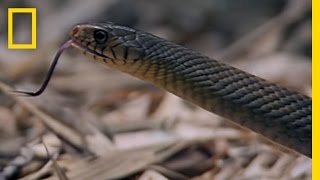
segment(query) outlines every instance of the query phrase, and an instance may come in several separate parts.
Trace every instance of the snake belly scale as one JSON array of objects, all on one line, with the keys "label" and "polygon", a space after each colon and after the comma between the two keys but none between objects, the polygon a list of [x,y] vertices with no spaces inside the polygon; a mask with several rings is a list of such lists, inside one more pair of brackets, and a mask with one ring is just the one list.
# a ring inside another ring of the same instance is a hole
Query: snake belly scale
[{"label": "snake belly scale", "polygon": [[75,46],[94,59],[111,67],[151,83],[195,104],[209,111],[229,119],[238,124],[260,134],[265,137],[281,145],[305,155],[311,158],[312,150],[312,137],[311,98],[306,96],[282,87],[228,65],[202,55],[194,51],[161,38],[145,32],[114,24],[110,22],[103,22],[101,23],[89,23],[79,24],[73,27],[71,31],[71,38]]}]

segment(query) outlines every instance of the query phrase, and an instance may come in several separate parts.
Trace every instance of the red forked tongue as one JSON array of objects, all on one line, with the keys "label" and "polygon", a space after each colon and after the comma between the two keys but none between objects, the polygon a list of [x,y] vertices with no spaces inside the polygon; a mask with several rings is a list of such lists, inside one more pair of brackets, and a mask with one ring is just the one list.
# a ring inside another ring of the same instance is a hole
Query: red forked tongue
[{"label": "red forked tongue", "polygon": [[19,91],[15,91],[13,92],[19,93],[23,95],[30,96],[38,96],[42,94],[46,88],[51,78],[55,68],[57,64],[60,57],[64,50],[73,45],[73,41],[71,40],[69,40],[62,45],[61,45],[57,52],[49,69],[44,81],[43,82],[40,88],[40,89],[35,92]]}]

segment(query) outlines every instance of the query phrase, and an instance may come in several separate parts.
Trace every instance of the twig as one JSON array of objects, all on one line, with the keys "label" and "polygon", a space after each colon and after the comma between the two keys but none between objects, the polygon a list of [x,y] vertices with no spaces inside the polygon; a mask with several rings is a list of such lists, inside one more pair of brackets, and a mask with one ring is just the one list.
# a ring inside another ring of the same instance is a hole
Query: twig
[{"label": "twig", "polygon": [[69,180],[65,173],[61,168],[56,161],[56,159],[52,157],[52,155],[50,154],[48,149],[45,143],[41,137],[41,140],[44,146],[46,151],[49,158],[52,162],[53,163],[53,167],[56,173],[60,180]]},{"label": "twig", "polygon": [[19,104],[26,109],[36,116],[43,123],[52,130],[59,136],[64,138],[70,142],[70,143],[79,148],[82,149],[86,146],[83,139],[79,133],[72,129],[66,126],[59,121],[53,118],[47,114],[43,112],[24,98],[20,97],[22,96],[17,96],[12,93],[9,92],[13,90],[10,90],[12,89],[0,81],[0,91],[4,92],[4,94],[5,94],[13,99]]}]

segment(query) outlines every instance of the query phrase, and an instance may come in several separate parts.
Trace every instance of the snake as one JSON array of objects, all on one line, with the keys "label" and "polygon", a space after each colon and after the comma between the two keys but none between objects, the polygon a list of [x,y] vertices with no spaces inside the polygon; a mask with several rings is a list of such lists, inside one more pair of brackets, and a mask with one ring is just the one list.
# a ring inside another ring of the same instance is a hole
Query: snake
[{"label": "snake", "polygon": [[55,66],[63,50],[70,46],[77,48],[94,60],[112,68],[153,84],[158,87],[176,95],[208,111],[230,120],[236,124],[259,134],[276,144],[303,155],[312,159],[312,101],[310,97],[270,82],[232,66],[203,55],[193,50],[146,32],[109,22],[90,22],[77,24],[72,27],[70,33],[70,40],[60,47],[42,87],[36,92],[16,91],[25,95],[38,96],[43,92],[49,82]]}]

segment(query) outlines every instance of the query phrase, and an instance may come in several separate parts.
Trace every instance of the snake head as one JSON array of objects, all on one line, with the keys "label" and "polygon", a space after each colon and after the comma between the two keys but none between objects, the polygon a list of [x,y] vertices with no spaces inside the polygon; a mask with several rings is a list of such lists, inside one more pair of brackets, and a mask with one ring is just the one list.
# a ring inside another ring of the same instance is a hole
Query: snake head
[{"label": "snake head", "polygon": [[139,35],[136,30],[127,27],[116,25],[110,22],[105,22],[101,23],[88,23],[75,25],[72,29],[70,33],[71,38],[73,42],[74,46],[84,51],[85,54],[90,54],[95,60],[99,60],[104,62],[111,66],[116,66],[123,65],[129,63],[133,63],[138,60],[142,58],[143,52],[140,44],[138,40],[137,40]]}]

